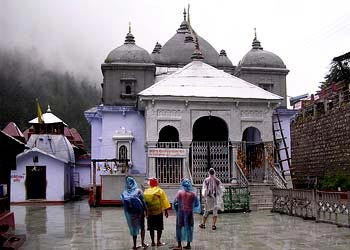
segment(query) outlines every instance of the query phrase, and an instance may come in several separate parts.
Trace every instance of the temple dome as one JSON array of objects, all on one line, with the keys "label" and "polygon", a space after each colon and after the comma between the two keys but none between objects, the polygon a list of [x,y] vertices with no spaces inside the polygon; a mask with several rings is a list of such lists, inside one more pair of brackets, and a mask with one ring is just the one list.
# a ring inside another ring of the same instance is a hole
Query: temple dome
[{"label": "temple dome", "polygon": [[262,46],[261,48],[261,43],[257,40],[256,35],[255,37],[252,44],[252,48],[243,58],[240,62],[238,66],[243,67],[257,67],[276,68],[286,68],[286,66],[280,57],[273,53],[265,50],[264,51]]},{"label": "temple dome", "polygon": [[216,65],[220,68],[221,67],[225,68],[228,67],[233,67],[233,65],[230,59],[228,58],[225,50],[221,50],[220,53],[218,61],[218,65]]},{"label": "temple dome", "polygon": [[152,61],[156,64],[158,64],[162,63],[163,59],[162,60],[162,55],[160,53],[161,48],[162,48],[161,44],[157,42],[154,49],[153,50],[150,56],[151,56]]},{"label": "temple dome", "polygon": [[132,35],[130,29],[129,32],[126,36],[125,43],[111,51],[105,60],[105,63],[152,63],[152,59],[148,52],[144,49],[140,47],[135,44],[134,36]]},{"label": "temple dome", "polygon": [[[186,14],[184,11],[184,19],[176,33],[172,38],[168,40],[160,50],[161,60],[160,62],[153,61],[158,64],[172,66],[184,66],[192,61],[191,57],[193,52],[195,48],[195,43],[193,38],[189,31],[188,23],[186,20]],[[215,67],[217,67],[218,60],[219,56],[218,52],[203,38],[198,35],[198,39],[200,50],[203,55],[205,62]]]}]

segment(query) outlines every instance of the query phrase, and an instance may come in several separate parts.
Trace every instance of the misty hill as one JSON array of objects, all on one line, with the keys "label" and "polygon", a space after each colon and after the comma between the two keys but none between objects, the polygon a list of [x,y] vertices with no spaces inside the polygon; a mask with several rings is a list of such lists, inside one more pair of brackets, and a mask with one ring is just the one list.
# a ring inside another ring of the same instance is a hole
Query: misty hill
[{"label": "misty hill", "polygon": [[9,50],[11,51],[0,50],[0,129],[4,128],[8,122],[13,121],[18,125],[22,132],[29,127],[28,121],[36,117],[35,98],[38,98],[43,113],[46,112],[47,106],[49,104],[53,113],[66,122],[69,126],[77,129],[83,138],[88,149],[90,144],[90,127],[85,118],[83,112],[99,102],[100,92],[96,86],[87,80],[79,79],[75,78],[71,73],[49,70],[37,57],[35,51],[27,51]]}]

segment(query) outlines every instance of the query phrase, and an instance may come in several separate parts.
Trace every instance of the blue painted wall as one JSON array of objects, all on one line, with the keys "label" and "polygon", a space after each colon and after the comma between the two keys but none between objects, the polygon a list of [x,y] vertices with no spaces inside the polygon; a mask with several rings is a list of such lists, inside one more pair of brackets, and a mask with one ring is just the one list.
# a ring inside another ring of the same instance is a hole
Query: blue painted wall
[{"label": "blue painted wall", "polygon": [[[131,158],[133,165],[133,172],[146,173],[146,163],[145,140],[145,120],[143,115],[137,110],[130,108],[118,106],[101,106],[103,105],[97,107],[97,109],[92,111],[86,111],[85,115],[91,126],[91,159],[108,159],[117,158],[117,149],[113,137],[117,131],[124,127],[127,131],[131,131],[134,137],[132,144],[132,154]],[[101,182],[99,175],[103,172],[101,171],[97,171],[97,183]]]}]

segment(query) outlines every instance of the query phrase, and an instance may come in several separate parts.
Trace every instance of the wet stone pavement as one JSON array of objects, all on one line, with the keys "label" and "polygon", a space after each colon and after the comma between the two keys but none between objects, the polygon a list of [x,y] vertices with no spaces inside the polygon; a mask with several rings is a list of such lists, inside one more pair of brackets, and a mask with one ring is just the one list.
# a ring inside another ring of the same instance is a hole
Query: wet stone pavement
[{"label": "wet stone pavement", "polygon": [[[212,230],[209,223],[206,229],[197,228],[201,218],[196,214],[195,219],[196,224],[192,249],[238,250],[297,250],[301,249],[316,250],[346,250],[350,249],[350,229],[312,221],[306,221],[300,218],[277,214],[266,211],[247,213],[220,214],[216,232]],[[54,249],[77,249],[88,250],[131,249],[132,241],[128,231],[122,207],[111,207],[89,208],[86,199],[82,201],[73,202],[57,206],[11,206],[15,214],[17,234],[27,234],[27,240],[21,249],[39,250]],[[168,249],[176,245],[175,234],[175,217],[172,213],[165,221],[165,229],[162,239],[168,244],[162,247],[150,247],[147,249]],[[146,242],[150,243],[149,235],[146,231]]]}]

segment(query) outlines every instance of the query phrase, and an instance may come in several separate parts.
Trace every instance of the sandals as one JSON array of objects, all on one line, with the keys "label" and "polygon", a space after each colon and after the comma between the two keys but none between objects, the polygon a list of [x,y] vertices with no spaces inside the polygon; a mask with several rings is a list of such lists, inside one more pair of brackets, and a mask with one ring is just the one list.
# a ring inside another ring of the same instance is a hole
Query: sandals
[{"label": "sandals", "polygon": [[214,225],[212,225],[212,230],[216,230],[216,226]]},{"label": "sandals", "polygon": [[147,244],[143,244],[142,247],[142,249],[147,249],[149,245]]},{"label": "sandals", "polygon": [[191,246],[186,246],[184,247],[182,248],[184,249],[191,249]]},{"label": "sandals", "polygon": [[204,224],[200,224],[199,227],[203,229],[205,229],[206,228]]}]

